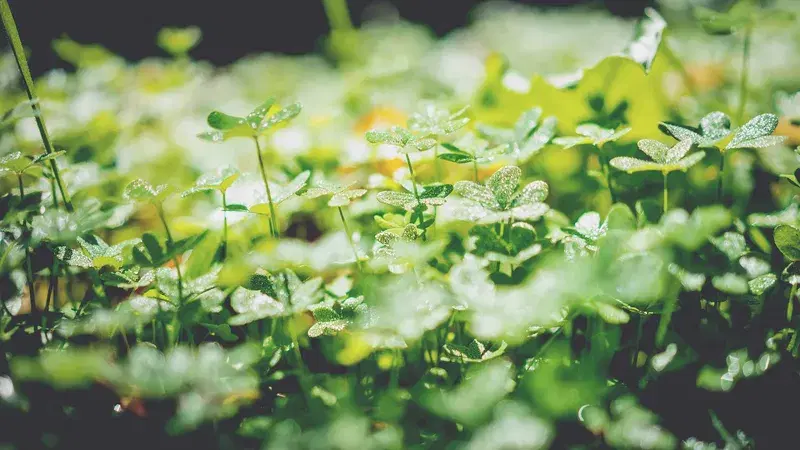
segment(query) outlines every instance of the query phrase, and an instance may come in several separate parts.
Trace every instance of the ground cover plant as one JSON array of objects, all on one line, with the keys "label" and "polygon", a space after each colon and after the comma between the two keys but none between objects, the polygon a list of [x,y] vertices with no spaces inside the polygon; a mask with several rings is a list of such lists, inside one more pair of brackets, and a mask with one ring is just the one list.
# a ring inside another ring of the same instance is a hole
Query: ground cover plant
[{"label": "ground cover plant", "polygon": [[59,39],[53,48],[76,69],[31,78],[21,38],[37,30],[17,30],[7,0],[0,3],[9,49],[0,66],[0,153],[0,443],[4,449],[97,447],[350,449],[441,448],[491,449],[588,448],[703,449],[791,448],[796,437],[793,409],[800,400],[799,359],[800,189],[800,35],[791,2],[734,1],[713,9],[666,0],[634,22],[591,9],[542,10],[499,3],[481,6],[472,25],[437,39],[422,25],[384,19],[353,26],[344,0],[324,0],[332,29],[320,54],[303,56],[259,55],[217,69],[190,56],[202,33],[196,28],[165,28],[155,39],[164,56],[131,63],[94,44]]}]

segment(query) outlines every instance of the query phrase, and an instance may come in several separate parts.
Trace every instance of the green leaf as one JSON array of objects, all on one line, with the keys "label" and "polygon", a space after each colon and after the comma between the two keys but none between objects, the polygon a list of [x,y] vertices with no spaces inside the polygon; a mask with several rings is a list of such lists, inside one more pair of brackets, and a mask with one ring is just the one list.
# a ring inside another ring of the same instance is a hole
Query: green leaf
[{"label": "green leaf", "polygon": [[615,157],[610,160],[609,164],[616,169],[630,173],[634,173],[644,171],[662,171],[664,167],[663,165],[655,162],[647,161],[636,158],[628,157]]},{"label": "green leaf", "polygon": [[492,191],[497,202],[502,206],[508,205],[511,201],[514,193],[519,185],[522,172],[520,168],[515,166],[505,166],[490,176],[485,185]]},{"label": "green leaf", "polygon": [[243,288],[239,288],[231,295],[231,306],[237,314],[229,319],[229,323],[235,326],[239,326],[269,317],[277,317],[285,314],[285,307],[275,299],[263,293]]},{"label": "green leaf", "polygon": [[644,139],[637,142],[637,144],[639,149],[646,154],[653,160],[659,163],[666,163],[668,159],[667,155],[670,149],[668,146],[658,141],[650,139]]},{"label": "green leaf", "polygon": [[406,192],[386,191],[382,191],[377,194],[376,199],[382,203],[404,209],[408,211],[412,211],[417,207],[418,203],[414,195]]},{"label": "green leaf", "polygon": [[219,111],[212,111],[207,118],[207,122],[210,127],[216,130],[224,131],[233,129],[247,124],[244,118],[230,115]]},{"label": "green leaf", "polygon": [[442,153],[438,155],[439,160],[440,159],[459,164],[463,164],[470,163],[476,159],[470,155],[466,154],[456,153]]},{"label": "green leaf", "polygon": [[751,280],[748,283],[749,288],[751,293],[755,295],[762,295],[771,288],[777,283],[777,276],[771,273],[767,273]]},{"label": "green leaf", "polygon": [[270,98],[250,112],[246,118],[247,123],[254,129],[259,127],[267,113],[268,113],[275,103],[275,98]]},{"label": "green leaf", "polygon": [[785,257],[793,261],[797,261],[800,260],[800,230],[788,225],[780,225],[775,228],[774,236],[774,240],[777,247]]},{"label": "green leaf", "polygon": [[147,201],[157,203],[162,202],[169,192],[168,185],[164,184],[154,187],[148,182],[142,179],[136,179],[129,183],[125,188],[123,192],[123,198],[130,201]]},{"label": "green leaf", "polygon": [[184,28],[170,27],[163,28],[158,32],[157,39],[158,46],[174,56],[183,55],[187,53],[198,44],[202,36],[200,28],[193,26]]},{"label": "green leaf", "polygon": [[454,189],[453,185],[447,184],[437,184],[425,186],[419,194],[420,199],[444,198],[448,196],[452,193]]},{"label": "green leaf", "polygon": [[773,133],[779,122],[779,118],[773,114],[762,114],[750,120],[737,130],[733,138],[725,148],[727,149],[744,148],[759,148],[763,146],[775,145],[776,140],[772,139],[761,139]]},{"label": "green leaf", "polygon": [[271,129],[281,124],[290,120],[299,115],[302,110],[302,105],[299,103],[293,103],[266,118],[261,124],[259,128],[261,132]]},{"label": "green leaf", "polygon": [[454,189],[456,193],[465,198],[471,200],[488,208],[494,209],[498,209],[501,207],[490,189],[472,181],[459,181],[454,184]]},{"label": "green leaf", "polygon": [[149,260],[156,262],[163,260],[164,252],[160,243],[156,236],[150,233],[146,233],[142,235],[142,242],[149,255]]},{"label": "green leaf", "polygon": [[510,206],[515,207],[529,205],[535,203],[542,202],[546,199],[549,193],[549,186],[543,181],[535,181],[528,184],[514,196]]}]

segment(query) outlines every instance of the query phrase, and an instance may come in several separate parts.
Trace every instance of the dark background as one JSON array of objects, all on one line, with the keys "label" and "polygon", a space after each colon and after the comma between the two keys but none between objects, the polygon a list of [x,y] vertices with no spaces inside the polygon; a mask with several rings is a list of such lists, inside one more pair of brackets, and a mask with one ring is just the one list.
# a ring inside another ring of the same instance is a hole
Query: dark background
[{"label": "dark background", "polygon": [[[230,63],[248,54],[266,51],[297,54],[319,50],[321,37],[327,34],[329,29],[321,0],[45,0],[9,0],[17,22],[23,42],[31,51],[30,66],[35,75],[55,67],[69,68],[52,50],[51,41],[65,34],[78,42],[100,44],[130,60],[163,54],[155,43],[155,36],[161,27],[197,25],[203,30],[203,40],[192,53],[195,58],[210,61],[218,65]],[[415,22],[428,24],[439,36],[470,22],[470,10],[483,1],[475,0],[347,0],[353,21],[358,23],[382,4],[393,4],[403,18]],[[554,7],[566,7],[577,4],[584,4],[625,16],[639,16],[651,0],[518,0],[515,2]]]}]

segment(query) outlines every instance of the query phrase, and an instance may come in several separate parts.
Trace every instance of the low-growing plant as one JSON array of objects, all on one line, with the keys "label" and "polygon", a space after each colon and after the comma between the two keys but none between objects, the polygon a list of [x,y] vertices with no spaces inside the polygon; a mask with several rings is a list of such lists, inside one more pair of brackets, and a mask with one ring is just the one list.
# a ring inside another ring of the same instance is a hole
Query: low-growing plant
[{"label": "low-growing plant", "polygon": [[[626,21],[586,10],[549,13],[491,5],[453,39],[438,39],[417,25],[376,21],[354,26],[344,0],[323,1],[331,23],[325,57],[254,56],[220,70],[191,58],[202,36],[196,27],[163,29],[156,42],[170,57],[129,63],[103,48],[61,38],[55,48],[77,70],[44,75],[37,93],[8,2],[0,0],[0,14],[22,82],[17,90],[0,63],[0,153],[0,448],[156,447],[160,448],[479,449],[601,448],[698,449],[792,448],[792,416],[800,351],[800,214],[800,151],[797,121],[797,35],[783,28],[794,14],[740,0],[725,12],[663,3],[662,14],[648,8],[626,46],[611,38]],[[274,94],[245,117],[208,110],[210,102],[230,111]],[[742,63],[695,56],[725,53],[741,37]],[[754,33],[763,31],[782,45],[780,63]],[[697,37],[698,27],[719,37]]]}]

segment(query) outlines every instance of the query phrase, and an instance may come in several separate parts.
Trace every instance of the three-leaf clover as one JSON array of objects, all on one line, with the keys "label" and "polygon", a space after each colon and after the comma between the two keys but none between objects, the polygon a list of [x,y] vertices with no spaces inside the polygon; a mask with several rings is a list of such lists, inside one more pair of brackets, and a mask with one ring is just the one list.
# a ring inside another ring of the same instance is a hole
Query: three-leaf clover
[{"label": "three-leaf clover", "polygon": [[141,202],[148,202],[159,206],[172,192],[171,187],[165,184],[154,186],[147,181],[142,179],[135,179],[126,186],[123,192],[123,198],[130,201]]},{"label": "three-leaf clover", "polygon": [[638,142],[639,149],[650,157],[653,161],[649,161],[631,157],[616,157],[610,160],[611,166],[623,171],[630,173],[645,171],[659,171],[665,174],[673,171],[680,170],[685,171],[700,161],[705,155],[705,151],[700,151],[687,156],[686,155],[691,148],[693,143],[691,140],[683,140],[670,147],[658,141],[650,139],[645,139]]},{"label": "three-leaf clover", "polygon": [[448,151],[439,154],[438,158],[458,164],[475,163],[485,163],[490,162],[497,156],[502,154],[507,149],[506,145],[501,145],[490,147],[490,142],[475,135],[470,133],[465,135],[453,143],[443,143],[442,147]]},{"label": "three-leaf clover", "polygon": [[123,265],[123,251],[127,248],[131,247],[141,242],[141,239],[128,240],[112,246],[109,245],[99,237],[93,235],[85,239],[78,236],[78,241],[81,247],[80,251],[64,246],[60,246],[55,249],[56,256],[70,266],[88,269],[89,268],[100,269],[107,266],[117,270]]},{"label": "three-leaf clover", "polygon": [[603,128],[595,124],[589,123],[580,125],[575,129],[579,136],[561,137],[553,139],[553,143],[562,146],[566,149],[579,145],[590,144],[600,148],[605,144],[619,139],[632,130],[628,127],[620,128],[616,130]]},{"label": "three-leaf clover", "polygon": [[700,121],[699,126],[695,128],[668,122],[663,122],[659,124],[659,129],[666,134],[680,141],[686,140],[690,141],[701,148],[712,147],[718,142],[726,138],[731,132],[731,122],[729,117],[724,113],[717,111],[705,115]]},{"label": "three-leaf clover", "polygon": [[537,153],[554,137],[557,121],[555,117],[549,116],[540,122],[543,110],[537,106],[524,112],[518,119],[511,130],[482,125],[477,128],[480,134],[490,140],[493,144],[506,146],[506,153],[513,156],[519,160],[526,160]]},{"label": "three-leaf clover", "polygon": [[308,329],[308,336],[314,338],[322,335],[333,336],[344,330],[355,322],[368,308],[364,301],[364,296],[357,296],[335,301],[331,300],[316,304],[309,307],[316,322]]},{"label": "three-leaf clover", "polygon": [[238,179],[241,174],[237,169],[230,167],[224,167],[215,171],[203,175],[196,181],[194,186],[182,193],[181,196],[185,197],[196,193],[216,190],[224,194],[233,183]]},{"label": "three-leaf clover", "polygon": [[302,106],[298,103],[294,103],[276,111],[272,112],[275,107],[275,99],[271,97],[244,117],[234,116],[218,111],[211,112],[207,118],[207,122],[212,130],[199,134],[198,137],[207,141],[218,143],[233,137],[256,137],[296,117],[302,111]]},{"label": "three-leaf clover", "polygon": [[327,204],[332,207],[341,207],[349,205],[354,199],[362,197],[367,193],[367,189],[351,189],[357,183],[353,182],[346,185],[341,185],[325,181],[321,181],[314,187],[307,189],[303,196],[310,198],[316,198],[328,195],[331,196]]},{"label": "three-leaf clover", "polygon": [[407,192],[389,191],[382,191],[377,194],[378,201],[388,205],[398,207],[410,212],[426,210],[428,206],[439,206],[445,203],[445,199],[454,189],[453,185],[447,184],[436,184],[425,186],[417,186],[418,198],[414,193],[414,186],[410,183],[402,183]]},{"label": "three-leaf clover", "polygon": [[373,144],[386,144],[396,147],[400,153],[407,154],[419,151],[426,151],[436,146],[438,142],[434,139],[429,137],[417,137],[409,131],[399,126],[395,126],[388,130],[371,130],[366,133],[366,137],[367,141]]},{"label": "three-leaf clover", "polygon": [[24,155],[20,152],[14,152],[0,158],[0,173],[9,172],[19,177],[25,174],[29,170],[38,166],[47,161],[57,158],[58,157],[66,153],[63,151],[56,151],[58,152],[40,154],[35,156],[30,156]]},{"label": "three-leaf clover", "polygon": [[544,203],[549,191],[548,186],[544,181],[533,181],[517,192],[522,174],[520,167],[512,166],[505,166],[490,176],[487,180],[485,186],[471,181],[459,181],[454,185],[454,189],[467,203],[456,208],[455,213],[459,218],[480,223],[495,223],[508,220],[536,220],[543,216],[550,208]]},{"label": "three-leaf clover", "polygon": [[409,130],[423,136],[432,136],[438,138],[454,133],[469,123],[470,119],[465,116],[469,107],[467,106],[451,114],[447,109],[440,108],[433,104],[426,104],[421,112],[414,113],[409,117],[408,124]]}]

